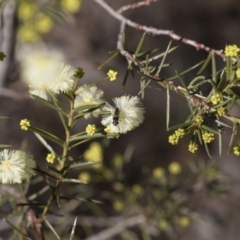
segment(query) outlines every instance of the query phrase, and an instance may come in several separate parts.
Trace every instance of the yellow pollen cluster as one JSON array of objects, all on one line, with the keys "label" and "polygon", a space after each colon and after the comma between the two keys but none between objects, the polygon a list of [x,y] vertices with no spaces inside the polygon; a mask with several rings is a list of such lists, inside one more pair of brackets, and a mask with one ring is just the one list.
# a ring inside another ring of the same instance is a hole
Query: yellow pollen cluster
[{"label": "yellow pollen cluster", "polygon": [[234,150],[234,154],[237,156],[240,156],[240,147],[238,146],[236,146],[232,149]]},{"label": "yellow pollen cluster", "polygon": [[206,132],[202,134],[202,138],[205,143],[209,143],[213,141],[214,139],[214,134],[209,132]]},{"label": "yellow pollen cluster", "polygon": [[21,26],[20,27],[18,30],[18,39],[22,42],[35,42],[39,39],[39,35],[35,29],[34,28],[34,27],[28,24],[25,24]]},{"label": "yellow pollen cluster", "polygon": [[153,171],[153,175],[156,179],[160,179],[164,177],[165,173],[164,169],[160,167],[159,168],[155,168]]},{"label": "yellow pollen cluster", "polygon": [[53,22],[51,18],[49,16],[45,15],[41,15],[37,20],[35,24],[35,28],[37,29],[39,33],[46,33],[50,31],[53,27]]},{"label": "yellow pollen cluster", "polygon": [[139,195],[141,193],[142,189],[142,187],[140,185],[136,184],[135,183],[132,187],[132,192],[133,192],[137,195]]},{"label": "yellow pollen cluster", "polygon": [[91,178],[90,174],[86,172],[83,172],[79,174],[78,179],[84,182],[89,182]]},{"label": "yellow pollen cluster", "polygon": [[122,210],[124,206],[123,202],[119,200],[115,200],[113,203],[113,206],[114,210],[119,211],[121,211]]},{"label": "yellow pollen cluster", "polygon": [[46,159],[48,163],[54,163],[56,159],[56,155],[54,153],[50,153],[48,154]]},{"label": "yellow pollen cluster", "polygon": [[175,135],[179,138],[182,138],[184,135],[185,134],[184,129],[180,129],[182,128],[178,129],[175,131]]},{"label": "yellow pollen cluster", "polygon": [[118,73],[117,71],[109,70],[107,74],[107,75],[110,80],[111,81],[112,81],[116,80]]},{"label": "yellow pollen cluster", "polygon": [[26,131],[27,129],[28,131],[28,127],[30,126],[30,121],[26,119],[22,119],[20,122],[20,125],[21,129]]},{"label": "yellow pollen cluster", "polygon": [[168,140],[170,144],[171,143],[173,145],[177,145],[179,138],[176,138],[178,137],[174,134],[172,135],[170,135]]},{"label": "yellow pollen cluster", "polygon": [[19,5],[18,12],[18,18],[21,20],[28,20],[33,17],[36,12],[36,10],[33,4],[29,2],[22,1]]},{"label": "yellow pollen cluster", "polygon": [[[97,161],[102,162],[103,158],[103,151],[101,146],[98,142],[94,142],[92,143],[91,143],[88,149],[84,151],[84,152],[83,156],[85,161]],[[100,164],[95,164],[97,165],[93,165],[97,168],[101,167],[98,165]]]},{"label": "yellow pollen cluster", "polygon": [[181,168],[180,164],[176,162],[172,162],[168,167],[169,172],[173,175],[177,175],[181,172]]},{"label": "yellow pollen cluster", "polygon": [[239,80],[240,78],[240,69],[239,67],[236,71],[236,75]]},{"label": "yellow pollen cluster", "polygon": [[189,226],[191,222],[189,217],[185,216],[182,216],[181,218],[180,216],[179,223],[182,227],[188,227]]},{"label": "yellow pollen cluster", "polygon": [[212,95],[210,99],[213,104],[216,105],[220,102],[222,98],[221,94],[217,93],[216,93]]},{"label": "yellow pollen cluster", "polygon": [[159,229],[163,231],[165,231],[169,228],[169,224],[165,219],[161,219],[163,220],[160,220],[158,226],[159,224]]},{"label": "yellow pollen cluster", "polygon": [[189,147],[188,145],[188,149],[191,153],[195,153],[198,149],[198,145],[196,143],[190,142]]},{"label": "yellow pollen cluster", "polygon": [[178,129],[177,129],[173,135],[170,135],[168,140],[170,144],[171,143],[173,145],[177,145],[178,142],[180,138],[182,138],[185,134],[185,133],[184,129],[180,129],[182,128]]},{"label": "yellow pollen cluster", "polygon": [[237,46],[238,45],[229,45],[225,47],[225,52],[224,52],[226,57],[237,57],[240,50]]},{"label": "yellow pollen cluster", "polygon": [[217,113],[220,117],[221,116],[225,115],[227,111],[226,112],[226,108],[222,107],[221,107],[217,109]]},{"label": "yellow pollen cluster", "polygon": [[62,7],[67,11],[70,13],[75,13],[79,10],[81,6],[82,0],[62,0],[61,3]]},{"label": "yellow pollen cluster", "polygon": [[97,129],[96,130],[96,126],[93,124],[88,124],[88,126],[86,128],[86,133],[91,136],[95,134]]},{"label": "yellow pollen cluster", "polygon": [[198,115],[197,117],[196,115],[195,121],[197,125],[202,125],[200,124],[204,121],[202,116]]}]

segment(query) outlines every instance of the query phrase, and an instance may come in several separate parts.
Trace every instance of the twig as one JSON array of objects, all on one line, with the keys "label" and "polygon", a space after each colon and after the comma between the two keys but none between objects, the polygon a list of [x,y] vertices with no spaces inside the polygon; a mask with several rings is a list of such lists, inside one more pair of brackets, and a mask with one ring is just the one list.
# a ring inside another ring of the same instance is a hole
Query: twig
[{"label": "twig", "polygon": [[214,53],[224,59],[224,55],[221,50],[219,50],[213,49],[201,43],[199,43],[193,40],[182,37],[181,36],[176,34],[171,30],[164,30],[146,26],[145,25],[141,25],[126,18],[117,12],[112,8],[103,0],[93,0],[97,3],[103,8],[111,15],[122,23],[124,23],[129,26],[138,30],[141,30],[149,34],[158,35],[166,35],[175,40],[180,41],[186,44],[194,47],[198,50],[201,49],[206,51],[207,52],[213,51]]},{"label": "twig", "polygon": [[[45,239],[44,236],[42,227],[43,227],[41,222],[36,213],[31,207],[26,207],[24,208],[28,208],[27,211],[27,216],[29,220],[34,227],[37,233],[38,237],[39,240],[43,240]],[[16,188],[9,186],[2,185],[0,188],[1,195],[2,194],[7,194],[11,195],[17,199],[18,199],[18,202],[24,203],[28,203],[28,200],[17,191]]]},{"label": "twig", "polygon": [[6,56],[6,57],[3,62],[0,63],[0,87],[2,87],[3,86],[9,72],[9,70],[12,60],[12,53],[14,46],[14,20],[16,4],[15,1],[12,0],[8,2],[4,8],[3,15],[3,26],[2,30],[0,30],[1,39],[0,46],[0,51],[3,51]]},{"label": "twig", "polygon": [[138,215],[127,219],[123,219],[122,222],[121,222],[110,228],[102,231],[99,233],[93,236],[86,239],[87,240],[103,240],[112,239],[112,237],[122,232],[124,229],[135,226],[135,225],[144,224],[146,221],[146,219],[144,215]]},{"label": "twig", "polygon": [[[206,97],[203,96],[195,93],[190,95],[188,94],[187,89],[184,88],[180,86],[176,86],[173,82],[167,79],[163,79],[157,75],[154,75],[148,72],[148,70],[131,54],[123,48],[123,44],[122,44],[124,36],[125,26],[125,21],[121,22],[121,23],[117,44],[117,49],[119,50],[120,54],[124,56],[128,61],[129,62],[140,68],[140,71],[148,78],[158,82],[164,87],[167,88],[169,87],[170,90],[174,90],[175,92],[179,93],[184,96],[187,96],[191,105],[200,108],[205,112],[208,113],[216,110],[206,101]],[[227,114],[221,117],[223,117],[231,121],[233,121],[231,116]]]},{"label": "twig", "polygon": [[120,14],[121,14],[125,11],[130,10],[128,9],[133,9],[138,8],[142,6],[150,5],[151,2],[155,2],[158,0],[145,0],[140,2],[127,5],[126,5],[122,7],[118,10],[116,12]]}]

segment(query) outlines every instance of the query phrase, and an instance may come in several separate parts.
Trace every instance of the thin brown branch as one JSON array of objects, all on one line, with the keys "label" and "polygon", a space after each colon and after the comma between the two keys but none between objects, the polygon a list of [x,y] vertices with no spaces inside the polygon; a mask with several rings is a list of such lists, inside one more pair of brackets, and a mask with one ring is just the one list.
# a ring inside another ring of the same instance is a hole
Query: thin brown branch
[{"label": "thin brown branch", "polygon": [[[35,211],[29,207],[24,207],[27,208],[27,217],[30,222],[34,227],[37,233],[38,237],[39,240],[44,240],[43,227],[41,222]],[[1,191],[0,192],[5,195],[7,194],[12,196],[17,199],[19,203],[28,203],[28,200],[22,195],[17,191],[15,187],[4,185],[3,184],[0,188]]]},{"label": "thin brown branch", "polygon": [[7,79],[11,63],[12,63],[12,53],[14,46],[14,38],[15,34],[14,30],[14,19],[16,6],[16,2],[12,0],[7,2],[6,6],[4,8],[2,16],[1,15],[3,24],[2,29],[0,29],[0,51],[5,52],[3,53],[7,56],[6,57],[2,63],[1,61],[0,68],[0,87],[2,87]]},{"label": "thin brown branch", "polygon": [[[216,109],[212,107],[204,96],[195,93],[190,95],[189,94],[186,89],[180,86],[176,86],[173,82],[167,79],[162,78],[157,75],[149,73],[142,63],[137,60],[134,55],[131,54],[123,48],[123,41],[125,33],[124,34],[125,28],[125,22],[122,22],[120,27],[119,36],[118,34],[117,49],[119,50],[120,54],[124,56],[128,61],[129,63],[133,63],[135,66],[139,67],[140,71],[147,77],[152,80],[156,81],[161,84],[164,88],[172,90],[188,98],[189,101],[192,106],[197,107],[207,113],[211,112],[216,111]],[[230,120],[232,123],[234,117],[227,114],[221,117],[223,117],[226,119]]]},{"label": "thin brown branch", "polygon": [[123,231],[127,228],[132,227],[136,225],[144,224],[146,221],[146,219],[144,215],[139,215],[126,219],[124,219],[119,223],[112,227],[102,231],[99,233],[86,239],[87,240],[106,240],[111,239]]},{"label": "thin brown branch", "polygon": [[151,2],[155,2],[158,0],[145,0],[140,2],[127,5],[126,5],[122,7],[118,10],[116,12],[120,14],[121,14],[125,11],[129,10],[130,9],[134,9],[138,8],[142,6],[146,6],[150,5]]},{"label": "thin brown branch", "polygon": [[166,35],[175,40],[183,42],[183,43],[194,47],[198,50],[201,49],[207,52],[213,51],[214,53],[224,59],[224,55],[221,50],[217,50],[209,47],[190,39],[185,38],[175,33],[171,30],[164,30],[151,27],[143,25],[141,25],[126,18],[120,14],[112,8],[103,0],[93,0],[97,3],[116,19],[125,24],[129,26],[138,30],[141,30],[149,34],[158,35]]}]

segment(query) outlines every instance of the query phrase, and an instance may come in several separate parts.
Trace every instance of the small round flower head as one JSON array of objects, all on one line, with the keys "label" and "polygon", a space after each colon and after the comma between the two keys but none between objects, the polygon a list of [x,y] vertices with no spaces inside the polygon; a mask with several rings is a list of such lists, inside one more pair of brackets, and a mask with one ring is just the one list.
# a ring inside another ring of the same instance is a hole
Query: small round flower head
[{"label": "small round flower head", "polygon": [[197,151],[198,147],[198,145],[196,143],[190,142],[189,147],[188,145],[188,149],[191,153],[195,153]]},{"label": "small round flower head", "polygon": [[169,224],[168,221],[164,220],[166,219],[161,219],[158,224],[159,225],[159,229],[163,231],[165,231],[169,228]]},{"label": "small round flower head", "polygon": [[177,145],[179,140],[179,138],[175,135],[177,134],[172,134],[174,135],[170,135],[168,139],[168,142],[172,144],[173,145]]},{"label": "small round flower head", "polygon": [[50,91],[57,94],[61,92],[67,92],[71,91],[76,80],[75,74],[75,70],[72,66],[63,63],[64,61],[63,55],[59,52],[53,51],[49,52],[43,51],[34,51],[26,53],[22,60],[22,74],[23,78],[30,87],[30,93],[34,94],[47,100],[47,92]]},{"label": "small round flower head", "polygon": [[135,183],[132,187],[132,192],[136,194],[137,195],[139,195],[141,193],[142,189],[142,187],[140,185],[136,184]]},{"label": "small round flower head", "polygon": [[104,130],[107,135],[107,138],[118,138],[119,136],[118,129],[114,126],[110,125],[108,126],[104,129]]},{"label": "small round flower head", "polygon": [[225,47],[225,56],[228,57],[237,57],[239,53],[240,49],[236,46],[238,45],[229,45]]},{"label": "small round flower head", "polygon": [[220,116],[224,116],[225,115],[227,111],[226,108],[222,107],[221,107],[217,109],[217,114]]},{"label": "small round flower head", "polygon": [[115,211],[119,211],[123,210],[124,206],[123,202],[120,200],[115,200],[113,203],[113,207]]},{"label": "small round flower head", "polygon": [[83,172],[79,174],[78,179],[84,182],[89,182],[91,178],[90,174],[87,172]]},{"label": "small round flower head", "polygon": [[115,134],[120,133],[125,133],[132,130],[138,126],[143,122],[144,118],[144,108],[143,108],[139,98],[135,96],[133,97],[127,96],[123,96],[118,98],[113,99],[113,101],[115,105],[114,107],[107,103],[103,109],[106,113],[103,117],[102,121],[101,121],[103,125],[108,127],[108,131]]},{"label": "small round flower head", "polygon": [[115,168],[122,168],[124,160],[123,157],[123,155],[118,153],[114,155],[113,160],[113,164]]},{"label": "small round flower head", "polygon": [[97,129],[96,130],[96,126],[93,124],[88,124],[88,126],[86,128],[86,133],[91,136],[95,134]]},{"label": "small round flower head", "polygon": [[213,141],[214,139],[214,134],[209,132],[206,132],[202,134],[202,138],[205,143],[209,143]]},{"label": "small round flower head", "polygon": [[201,125],[202,124],[204,120],[202,116],[200,115],[198,115],[197,117],[196,115],[195,122],[197,125]]},{"label": "small round flower head", "polygon": [[5,149],[6,150],[1,151],[0,154],[0,181],[4,184],[22,183],[24,180],[28,181],[35,173],[33,169],[33,168],[37,167],[33,159],[33,156],[23,151],[21,151],[17,150],[17,151]]},{"label": "small round flower head", "polygon": [[83,1],[79,0],[61,0],[61,4],[64,9],[70,13],[76,13],[79,9],[81,6],[81,2]]},{"label": "small round flower head", "polygon": [[26,131],[27,129],[28,131],[28,127],[30,126],[30,121],[26,119],[22,119],[20,122],[20,125],[21,129]]},{"label": "small round flower head", "polygon": [[46,159],[48,163],[54,163],[55,162],[57,158],[55,154],[54,153],[50,153],[48,154]]},{"label": "small round flower head", "polygon": [[185,133],[184,129],[180,128],[176,130],[175,133],[176,137],[179,138],[184,138],[182,137],[186,134]]},{"label": "small round flower head", "polygon": [[158,179],[162,179],[165,175],[165,170],[163,168],[159,167],[154,169],[153,170],[153,174],[154,178]]},{"label": "small round flower head", "polygon": [[18,40],[20,40],[22,42],[35,42],[39,40],[40,36],[39,34],[34,27],[30,24],[24,23],[26,24],[22,24],[19,28],[17,34]]},{"label": "small round flower head", "polygon": [[[74,106],[75,108],[83,106],[98,104],[100,104],[104,102],[103,97],[103,91],[93,85],[84,85],[80,87],[79,87],[76,92],[76,97],[74,102]],[[96,111],[95,109],[92,113],[88,113],[84,115],[85,118],[89,118],[91,115],[95,117],[96,117],[99,115],[100,111],[98,108]]]},{"label": "small round flower head", "polygon": [[236,72],[236,75],[239,81],[240,78],[240,68],[238,68]]},{"label": "small round flower head", "polygon": [[75,82],[77,79],[75,76],[75,68],[70,65],[62,63],[61,66],[61,70],[58,75],[50,84],[50,90],[57,94],[61,92],[65,92],[66,93],[72,90],[73,87]]},{"label": "small round flower head", "polygon": [[82,68],[78,67],[79,68],[75,68],[75,77],[78,78],[82,78],[84,75],[85,74]]},{"label": "small round flower head", "polygon": [[190,225],[191,221],[189,217],[185,216],[181,216],[178,221],[181,226],[186,228],[187,227]]},{"label": "small round flower head", "polygon": [[168,167],[169,172],[173,175],[177,175],[181,172],[181,168],[180,164],[176,162],[172,162]]},{"label": "small round flower head", "polygon": [[34,26],[39,33],[46,33],[50,31],[53,27],[53,21],[48,15],[44,14],[39,14],[39,16],[37,18],[35,24],[34,22]]},{"label": "small round flower head", "polygon": [[211,102],[215,105],[217,105],[219,103],[221,103],[219,102],[223,99],[222,98],[221,94],[217,93],[216,93],[212,95],[210,99]]},{"label": "small round flower head", "polygon": [[102,162],[103,158],[103,152],[102,147],[98,142],[95,142],[91,143],[88,149],[84,152],[83,156],[85,161],[98,161]]},{"label": "small round flower head", "polygon": [[18,17],[19,19],[24,21],[28,20],[33,17],[36,13],[36,9],[33,3],[29,1],[21,1],[20,3],[19,1],[18,13]]},{"label": "small round flower head", "polygon": [[238,146],[236,146],[232,149],[234,150],[234,154],[237,156],[240,156],[240,147]]},{"label": "small round flower head", "polygon": [[111,81],[115,81],[117,77],[118,73],[117,71],[109,70],[107,74],[107,75],[110,80]]}]

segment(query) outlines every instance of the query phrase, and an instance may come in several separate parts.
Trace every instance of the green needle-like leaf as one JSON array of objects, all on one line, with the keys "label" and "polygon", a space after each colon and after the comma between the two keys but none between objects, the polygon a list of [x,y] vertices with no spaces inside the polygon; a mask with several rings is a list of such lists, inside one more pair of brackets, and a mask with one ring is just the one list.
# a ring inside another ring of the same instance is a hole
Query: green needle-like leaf
[{"label": "green needle-like leaf", "polygon": [[35,95],[30,95],[35,99],[36,99],[45,105],[58,112],[60,112],[64,115],[67,116],[67,113],[58,106],[55,106],[53,103],[46,100],[40,97]]},{"label": "green needle-like leaf", "polygon": [[58,240],[61,240],[60,236],[58,235],[54,228],[51,224],[47,219],[45,216],[44,221],[49,228],[51,230]]},{"label": "green needle-like leaf", "polygon": [[68,169],[73,170],[84,168],[100,163],[99,161],[93,161],[89,162],[83,162],[75,163],[69,166],[68,165]]},{"label": "green needle-like leaf", "polygon": [[4,221],[6,221],[9,225],[10,226],[22,236],[25,237],[26,240],[33,240],[30,238],[19,229],[14,225],[7,219],[4,219]]},{"label": "green needle-like leaf", "polygon": [[202,74],[204,70],[205,70],[209,63],[212,57],[212,52],[209,52],[209,53],[206,59],[203,63],[202,67],[200,69],[197,73],[197,75],[198,75]]},{"label": "green needle-like leaf", "polygon": [[166,128],[168,132],[169,129],[170,115],[170,93],[169,86],[167,86],[167,97],[166,112]]},{"label": "green needle-like leaf", "polygon": [[29,129],[33,131],[33,132],[38,134],[56,143],[61,146],[65,145],[64,144],[64,142],[56,136],[48,132],[38,128],[30,126]]},{"label": "green needle-like leaf", "polygon": [[218,84],[217,83],[217,78],[216,73],[217,75],[216,66],[215,55],[213,51],[212,54],[212,74],[214,83]]},{"label": "green needle-like leaf", "polygon": [[0,144],[0,148],[8,148],[12,147],[12,145],[2,144]]},{"label": "green needle-like leaf", "polygon": [[135,52],[134,55],[137,57],[141,49],[145,39],[146,33],[143,33],[143,34],[140,40]]},{"label": "green needle-like leaf", "polygon": [[59,179],[57,177],[50,174],[44,171],[39,168],[38,168],[33,169],[37,172],[38,172],[45,178],[47,176],[54,179]]},{"label": "green needle-like leaf", "polygon": [[60,199],[65,200],[77,200],[83,202],[90,202],[98,204],[102,204],[102,202],[98,200],[93,199],[89,199],[78,197],[72,197],[60,196]]},{"label": "green needle-like leaf", "polygon": [[239,124],[237,123],[233,123],[233,127],[230,141],[228,149],[228,154],[231,153],[233,146],[235,142],[235,139],[236,137]]},{"label": "green needle-like leaf", "polygon": [[[180,76],[182,76],[187,73],[191,71],[200,66],[203,62],[202,60],[201,62],[200,62],[193,66],[188,69],[185,70],[179,73]],[[179,77],[177,76],[179,75],[176,75],[170,78],[167,79],[169,80],[173,80]]]},{"label": "green needle-like leaf", "polygon": [[105,104],[103,103],[99,104],[92,104],[76,107],[74,110],[74,112],[84,112],[84,114],[91,112],[103,106]]},{"label": "green needle-like leaf", "polygon": [[170,41],[165,52],[161,62],[156,73],[156,76],[157,74],[158,76],[161,71],[162,67],[169,52],[169,51],[172,41]]},{"label": "green needle-like leaf", "polygon": [[114,51],[113,51],[112,55],[103,63],[97,68],[100,69],[102,68],[110,62],[116,57],[118,56],[119,52],[118,50]]},{"label": "green needle-like leaf", "polygon": [[77,223],[77,217],[75,217],[75,218],[71,232],[71,234],[69,240],[73,240],[74,235]]},{"label": "green needle-like leaf", "polygon": [[97,133],[92,136],[86,135],[88,134],[80,135],[81,136],[75,135],[71,136],[70,141],[71,143],[74,142],[81,140],[89,140],[102,137],[105,137],[105,135],[100,133]]}]

